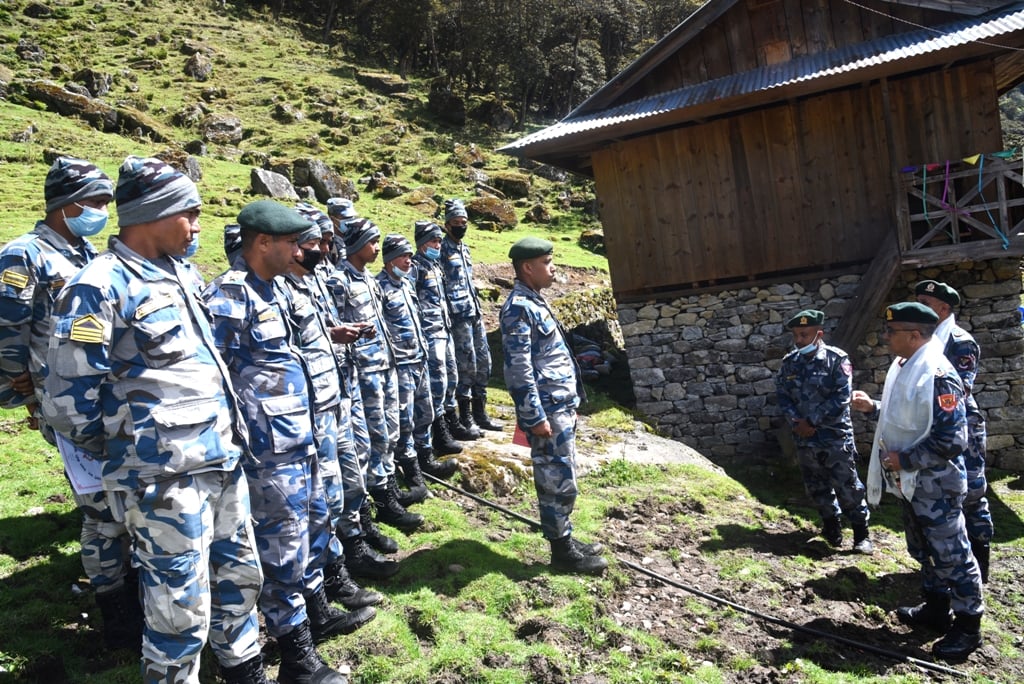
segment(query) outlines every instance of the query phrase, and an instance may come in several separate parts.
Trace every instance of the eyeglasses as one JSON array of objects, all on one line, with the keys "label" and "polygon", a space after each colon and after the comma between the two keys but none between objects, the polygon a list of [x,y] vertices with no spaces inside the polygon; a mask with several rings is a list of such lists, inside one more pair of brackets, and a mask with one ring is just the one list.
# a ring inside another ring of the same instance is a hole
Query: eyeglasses
[{"label": "eyeglasses", "polygon": [[884,333],[888,335],[893,335],[899,333],[906,333],[915,332],[915,329],[911,329],[893,328],[892,326],[886,325],[884,328]]}]

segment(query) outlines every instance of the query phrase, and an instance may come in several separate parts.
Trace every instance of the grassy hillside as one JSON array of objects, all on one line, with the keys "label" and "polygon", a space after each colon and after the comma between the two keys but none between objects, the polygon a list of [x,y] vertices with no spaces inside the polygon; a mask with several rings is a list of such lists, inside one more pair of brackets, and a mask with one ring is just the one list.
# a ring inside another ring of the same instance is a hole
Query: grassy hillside
[{"label": "grassy hillside", "polygon": [[[364,179],[383,168],[392,182],[440,201],[447,197],[473,198],[477,174],[489,177],[515,167],[516,161],[492,150],[516,136],[473,125],[456,129],[434,123],[426,110],[427,84],[412,80],[406,92],[390,95],[368,90],[354,78],[362,68],[313,40],[303,26],[265,14],[241,13],[212,1],[114,0],[103,2],[52,2],[50,16],[26,17],[26,7],[38,4],[22,0],[0,5],[0,82],[7,82],[8,100],[0,100],[0,191],[6,199],[0,225],[0,242],[24,232],[42,213],[42,186],[47,167],[42,151],[50,149],[91,159],[112,176],[126,154],[153,155],[200,138],[194,116],[197,105],[209,113],[240,117],[245,137],[238,145],[211,145],[199,161],[203,176],[199,184],[205,204],[199,262],[209,276],[224,265],[219,232],[253,196],[248,194],[251,165],[241,163],[245,153],[267,154],[273,163],[289,164],[300,157],[321,159],[358,187],[357,209],[387,232],[412,233],[413,221],[428,217],[400,197],[388,200],[365,191]],[[85,68],[113,76],[111,90],[100,99],[108,104],[133,107],[152,119],[169,140],[162,143],[96,131],[83,122],[38,109],[21,94],[23,82],[49,78],[61,86]],[[536,202],[545,206],[553,219],[547,224],[524,224],[503,233],[471,232],[467,239],[480,263],[505,261],[508,245],[526,234],[544,235],[558,241],[560,262],[606,270],[605,259],[580,248],[575,241],[581,229],[597,225],[594,219],[575,209],[564,209],[557,196],[568,194],[592,198],[592,188],[580,182],[554,183],[533,175],[531,196],[516,203],[519,218]],[[208,55],[214,69],[206,81],[197,81],[183,72],[189,51]],[[456,158],[455,150],[474,146],[483,154],[483,166],[472,170]],[[41,54],[40,61],[25,60],[19,54]],[[102,246],[105,233],[94,240]]]}]

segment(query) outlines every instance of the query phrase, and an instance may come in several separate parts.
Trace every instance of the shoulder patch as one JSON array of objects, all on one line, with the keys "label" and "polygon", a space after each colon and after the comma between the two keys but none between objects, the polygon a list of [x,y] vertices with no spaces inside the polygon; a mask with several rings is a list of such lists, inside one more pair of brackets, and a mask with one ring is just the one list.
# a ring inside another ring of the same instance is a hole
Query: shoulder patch
[{"label": "shoulder patch", "polygon": [[840,367],[845,376],[851,376],[853,371],[852,364],[849,359],[845,359],[841,362]]},{"label": "shoulder patch", "polygon": [[157,296],[149,299],[136,308],[134,319],[141,320],[153,312],[175,304],[174,300],[169,296]]},{"label": "shoulder patch", "polygon": [[958,403],[957,395],[953,394],[942,394],[944,395],[939,395],[937,399],[939,407],[946,412],[952,412],[956,407]]},{"label": "shoulder patch", "polygon": [[29,279],[27,274],[16,271],[12,269],[5,269],[0,276],[0,282],[7,285],[20,289],[25,288],[28,284]]},{"label": "shoulder patch", "polygon": [[90,313],[84,316],[77,318],[73,321],[70,329],[69,338],[71,340],[84,343],[102,343],[104,339],[105,323],[98,319],[95,315]]},{"label": "shoulder patch", "polygon": [[277,320],[278,318],[277,312],[273,309],[267,309],[258,314],[258,322],[265,322],[271,320]]},{"label": "shoulder patch", "polygon": [[237,270],[230,270],[226,272],[221,280],[221,284],[226,285],[238,285],[244,283],[247,274],[243,271]]},{"label": "shoulder patch", "polygon": [[937,367],[935,371],[935,377],[940,378],[945,376],[946,372],[945,368],[941,367]]}]

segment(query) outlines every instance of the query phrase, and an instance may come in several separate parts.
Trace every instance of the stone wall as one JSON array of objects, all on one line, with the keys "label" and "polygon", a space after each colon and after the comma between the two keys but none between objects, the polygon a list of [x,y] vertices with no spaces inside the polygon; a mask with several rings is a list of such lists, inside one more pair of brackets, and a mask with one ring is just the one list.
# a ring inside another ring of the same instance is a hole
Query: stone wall
[{"label": "stone wall", "polygon": [[[680,297],[672,300],[619,305],[618,313],[627,352],[638,410],[655,420],[660,431],[695,448],[722,465],[746,459],[776,457],[787,445],[788,430],[778,430],[781,424],[775,402],[775,374],[792,343],[783,323],[800,309],[815,308],[826,312],[826,340],[860,283],[858,274],[838,277]],[[957,314],[958,324],[973,333],[982,348],[982,360],[974,394],[987,416],[991,465],[1024,471],[1024,374],[1024,336],[1019,315],[1021,279],[1019,258],[906,271],[888,298],[893,302],[912,298],[912,285],[924,279],[944,280],[958,289],[966,301]],[[872,326],[861,345],[850,351],[855,365],[854,386],[878,398],[891,359],[880,340],[881,310],[877,326]],[[855,427],[862,452],[866,454],[874,426],[856,415]]]}]

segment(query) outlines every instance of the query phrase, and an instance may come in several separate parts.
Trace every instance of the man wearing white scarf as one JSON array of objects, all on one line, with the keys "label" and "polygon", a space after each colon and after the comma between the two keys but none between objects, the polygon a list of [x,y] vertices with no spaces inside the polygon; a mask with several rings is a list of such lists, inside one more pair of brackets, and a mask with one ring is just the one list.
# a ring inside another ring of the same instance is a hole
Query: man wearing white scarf
[{"label": "man wearing white scarf", "polygon": [[943,349],[944,355],[954,367],[964,386],[968,436],[968,450],[964,453],[968,491],[963,507],[968,536],[973,553],[978,562],[983,583],[987,582],[989,572],[990,542],[995,532],[987,498],[986,457],[986,426],[984,417],[973,395],[973,387],[980,357],[980,347],[970,333],[957,325],[953,311],[962,302],[959,293],[948,284],[927,279],[915,287],[917,301],[931,308],[940,320],[932,340]]},{"label": "man wearing white scarf", "polygon": [[852,408],[877,415],[878,421],[874,439],[868,478],[868,502],[876,505],[884,489],[901,501],[908,552],[921,564],[924,604],[897,608],[897,617],[903,624],[946,632],[933,647],[934,656],[952,662],[960,662],[981,645],[980,623],[984,608],[979,567],[970,549],[962,507],[967,490],[963,453],[967,446],[966,418],[963,386],[957,374],[936,344],[930,344],[939,318],[931,309],[917,302],[904,302],[887,307],[884,338],[890,351],[897,356],[887,374],[881,402],[872,401],[862,390],[853,393]]}]

